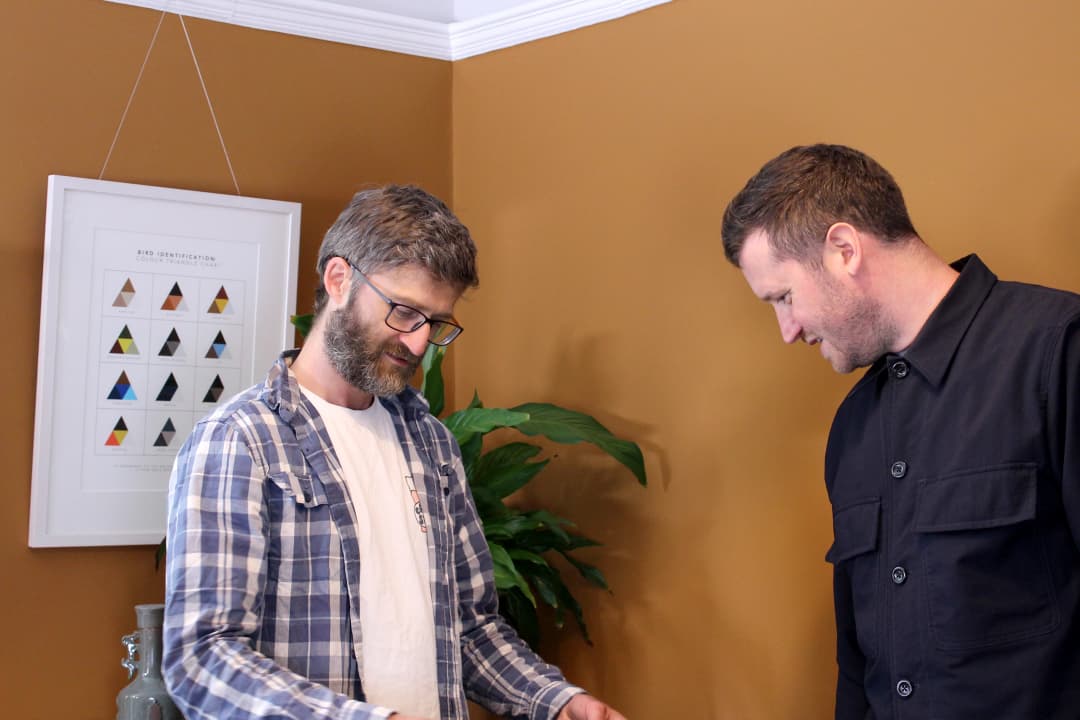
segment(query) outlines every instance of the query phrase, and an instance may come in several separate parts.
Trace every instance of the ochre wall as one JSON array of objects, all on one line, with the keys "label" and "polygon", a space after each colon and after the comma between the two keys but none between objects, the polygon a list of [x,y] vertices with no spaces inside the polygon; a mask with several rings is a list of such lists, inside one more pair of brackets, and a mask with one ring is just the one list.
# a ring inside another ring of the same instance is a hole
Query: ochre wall
[{"label": "ochre wall", "polygon": [[[1,421],[5,456],[5,500],[0,506],[0,615],[4,625],[0,664],[0,716],[27,720],[115,718],[115,695],[126,683],[119,637],[135,628],[134,604],[162,600],[163,574],[155,573],[152,547],[27,549],[36,365],[47,177],[50,173],[97,178],[160,13],[94,0],[18,0],[5,4],[0,29],[0,158],[0,191],[2,295],[6,326],[6,408]],[[302,202],[302,236],[298,307],[308,309],[313,299],[315,254],[322,235],[355,190],[368,183],[416,182],[450,198],[451,64],[191,19],[187,25],[244,195]],[[226,193],[235,192],[177,17],[167,16],[104,179]]]},{"label": "ochre wall", "polygon": [[[782,347],[769,309],[752,298],[719,249],[719,219],[725,202],[765,160],[792,144],[822,140],[855,144],[879,158],[902,182],[919,231],[949,259],[976,249],[1000,275],[1080,290],[1078,98],[1080,9],[1069,0],[948,7],[923,0],[908,4],[678,1],[594,27],[451,64],[191,20],[190,30],[244,194],[303,202],[300,308],[312,301],[314,254],[322,232],[360,184],[412,180],[452,200],[480,244],[482,285],[459,306],[467,332],[451,353],[458,405],[477,387],[488,406],[546,399],[590,412],[644,447],[652,486],[644,490],[602,456],[581,448],[563,449],[524,502],[540,502],[571,518],[606,546],[582,554],[608,573],[613,596],[577,585],[596,645],[585,647],[571,629],[547,637],[544,651],[575,679],[610,700],[634,720],[670,717],[753,720],[828,718],[834,677],[829,569],[821,559],[832,535],[820,472],[827,425],[852,378],[834,376],[812,349]],[[36,340],[47,178],[50,173],[96,178],[155,25],[158,13],[92,0],[15,0],[0,24],[0,118],[3,296],[9,326],[9,409],[3,422],[10,492],[0,516],[1,615],[8,624],[0,665],[5,718],[111,718],[123,677],[119,636],[134,626],[133,604],[161,599],[150,548],[27,549]],[[105,178],[225,193],[233,189],[176,17],[166,21]]]},{"label": "ochre wall", "polygon": [[454,63],[454,208],[470,222],[480,247],[482,284],[461,310],[466,333],[454,348],[459,406],[477,386],[489,407],[543,399],[592,412],[610,428],[642,442],[652,483],[646,491],[597,454],[563,449],[530,497],[572,518],[607,546],[582,553],[607,572],[614,595],[579,588],[596,647],[586,648],[572,629],[550,636],[545,649],[572,677],[620,707],[630,719],[820,720],[831,716],[835,675],[830,570],[822,559],[831,541],[831,520],[822,480],[823,450],[832,413],[854,378],[835,375],[814,349],[783,346],[771,309],[751,296],[738,272],[723,260],[718,227],[725,203],[766,160],[794,144],[822,141],[851,144],[872,154],[893,171],[905,191],[918,230],[947,259],[977,251],[999,275],[1080,290],[1080,124],[1080,7],[1074,2],[903,3],[679,0],[623,19]]}]

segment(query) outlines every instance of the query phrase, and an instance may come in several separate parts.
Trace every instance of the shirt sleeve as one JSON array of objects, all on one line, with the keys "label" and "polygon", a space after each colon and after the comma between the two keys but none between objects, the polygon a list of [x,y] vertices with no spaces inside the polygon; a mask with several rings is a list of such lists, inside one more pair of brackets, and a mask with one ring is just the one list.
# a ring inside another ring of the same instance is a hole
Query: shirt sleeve
[{"label": "shirt sleeve", "polygon": [[388,717],[392,710],[350,699],[285,668],[253,648],[261,622],[265,583],[268,516],[264,500],[265,471],[255,460],[248,444],[232,424],[214,421],[199,424],[176,458],[170,485],[163,661],[162,667],[168,689],[186,720],[246,720],[250,718],[364,720]]},{"label": "shirt sleeve", "polygon": [[585,691],[566,682],[558,668],[545,662],[531,650],[498,613],[498,600],[490,553],[458,453],[455,448],[454,472],[459,481],[460,502],[455,503],[454,516],[457,538],[455,574],[458,588],[462,635],[463,676],[468,697],[501,716],[523,717],[532,720],[552,720],[573,696]]}]

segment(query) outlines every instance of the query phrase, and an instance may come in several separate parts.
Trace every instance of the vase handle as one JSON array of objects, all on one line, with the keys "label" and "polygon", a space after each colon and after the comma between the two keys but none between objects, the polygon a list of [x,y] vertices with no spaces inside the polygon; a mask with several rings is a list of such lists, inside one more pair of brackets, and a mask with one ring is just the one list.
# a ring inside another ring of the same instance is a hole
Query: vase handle
[{"label": "vase handle", "polygon": [[128,670],[128,679],[130,680],[134,675],[137,669],[137,661],[136,656],[138,649],[138,632],[128,634],[123,636],[121,641],[127,651],[127,655],[121,662],[121,666]]}]

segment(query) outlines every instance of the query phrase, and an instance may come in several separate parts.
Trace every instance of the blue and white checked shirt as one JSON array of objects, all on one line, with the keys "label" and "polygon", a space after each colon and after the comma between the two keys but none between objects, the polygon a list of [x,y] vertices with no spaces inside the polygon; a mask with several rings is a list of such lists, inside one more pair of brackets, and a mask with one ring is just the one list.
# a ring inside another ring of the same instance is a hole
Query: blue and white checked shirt
[{"label": "blue and white checked shirt", "polygon": [[[365,703],[357,659],[363,638],[356,608],[362,563],[356,538],[357,518],[347,494],[341,468],[321,417],[303,397],[288,367],[296,351],[288,351],[273,366],[264,384],[245,391],[199,422],[176,458],[170,488],[163,668],[168,688],[187,720],[237,720],[253,718],[366,720],[387,717],[394,709]],[[441,720],[468,720],[466,695],[498,714],[535,720],[551,720],[579,689],[567,683],[557,668],[542,662],[498,615],[492,563],[452,433],[430,414],[423,398],[412,388],[395,397],[381,399],[391,416],[429,521],[428,546]]]}]

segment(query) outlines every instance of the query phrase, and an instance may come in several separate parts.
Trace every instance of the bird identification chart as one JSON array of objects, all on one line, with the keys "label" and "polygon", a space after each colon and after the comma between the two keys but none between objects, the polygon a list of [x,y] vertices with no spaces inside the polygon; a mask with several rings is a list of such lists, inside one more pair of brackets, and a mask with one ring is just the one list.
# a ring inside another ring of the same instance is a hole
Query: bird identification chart
[{"label": "bird identification chart", "polygon": [[282,349],[293,345],[288,317],[294,312],[300,207],[296,203],[52,176],[47,220],[30,527],[30,546],[157,544],[165,532],[168,481],[176,454],[197,422],[229,398],[262,379]]},{"label": "bird identification chart", "polygon": [[146,476],[169,472],[176,450],[193,428],[194,421],[211,411],[219,402],[253,383],[252,373],[244,371],[241,361],[254,333],[252,312],[246,301],[246,288],[256,283],[249,251],[238,245],[205,240],[195,243],[165,236],[143,235],[103,230],[95,237],[93,277],[99,282],[92,304],[98,308],[89,328],[97,360],[88,364],[85,405],[95,410],[86,419],[92,426],[83,433],[83,454],[92,465],[106,468],[99,483],[131,486],[133,475]]}]

